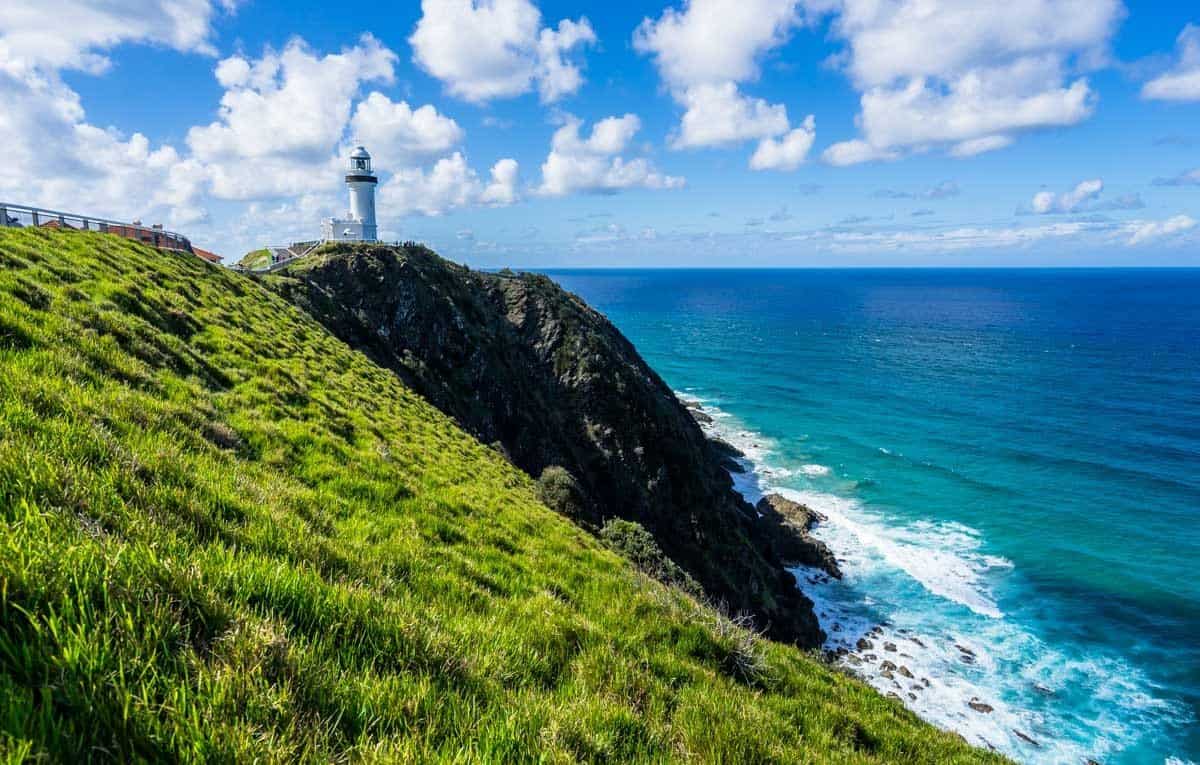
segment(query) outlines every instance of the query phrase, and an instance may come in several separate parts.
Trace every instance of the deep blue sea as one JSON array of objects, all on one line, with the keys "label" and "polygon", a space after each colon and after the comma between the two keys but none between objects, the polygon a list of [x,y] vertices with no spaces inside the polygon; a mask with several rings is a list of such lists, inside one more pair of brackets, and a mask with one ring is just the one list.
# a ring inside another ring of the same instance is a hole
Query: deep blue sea
[{"label": "deep blue sea", "polygon": [[[1171,763],[1200,761],[1200,321],[1200,270],[668,270],[660,271],[554,271],[550,275],[607,315],[674,389],[703,403],[716,418],[715,430],[744,449],[754,469],[738,483],[747,494],[780,490],[827,515],[818,532],[842,560],[846,579],[838,583],[799,569],[802,587],[817,603],[832,648],[853,649],[842,660],[883,691],[894,693],[921,716],[1028,763]],[[872,642],[869,650],[854,648],[860,636]]]}]

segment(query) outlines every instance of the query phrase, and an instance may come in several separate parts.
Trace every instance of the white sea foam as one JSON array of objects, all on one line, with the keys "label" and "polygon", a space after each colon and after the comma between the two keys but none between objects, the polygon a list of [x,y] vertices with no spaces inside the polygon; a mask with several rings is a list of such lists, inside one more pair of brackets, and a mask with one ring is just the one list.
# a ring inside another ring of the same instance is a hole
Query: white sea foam
[{"label": "white sea foam", "polygon": [[777,492],[790,499],[818,510],[827,516],[838,538],[827,541],[834,550],[865,548],[876,552],[894,567],[903,571],[933,594],[964,606],[978,614],[994,618],[1003,616],[983,580],[986,571],[994,567],[993,562],[1001,559],[980,554],[978,534],[974,530],[959,524],[916,523],[909,527],[890,525],[878,518],[870,518],[854,500],[821,493],[778,488]]},{"label": "white sea foam", "polygon": [[[1015,568],[1009,559],[987,552],[979,532],[962,524],[932,521],[906,522],[872,511],[853,498],[814,490],[812,481],[831,472],[815,462],[786,467],[775,463],[774,444],[709,402],[701,402],[715,421],[704,429],[744,452],[746,473],[734,475],[735,486],[751,502],[773,491],[812,507],[828,519],[813,532],[834,551],[845,579],[838,581],[815,569],[794,569],[803,591],[811,598],[827,638],[825,648],[840,655],[838,660],[884,694],[892,694],[927,721],[959,733],[972,743],[997,749],[1023,762],[1045,763],[1103,761],[1135,744],[1142,735],[1167,721],[1186,722],[1187,712],[1154,697],[1150,683],[1133,667],[1116,657],[1075,657],[1062,652],[1001,611],[994,591]],[[796,477],[808,489],[788,485]],[[1195,765],[1169,759],[1165,765]]]}]

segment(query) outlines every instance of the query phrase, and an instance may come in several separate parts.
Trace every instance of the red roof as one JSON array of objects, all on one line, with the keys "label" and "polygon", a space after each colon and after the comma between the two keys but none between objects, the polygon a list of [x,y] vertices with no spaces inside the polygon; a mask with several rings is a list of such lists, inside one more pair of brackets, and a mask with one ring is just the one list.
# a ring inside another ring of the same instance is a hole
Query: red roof
[{"label": "red roof", "polygon": [[199,257],[209,262],[218,264],[222,262],[222,257],[206,250],[193,246],[192,249],[193,253]]}]

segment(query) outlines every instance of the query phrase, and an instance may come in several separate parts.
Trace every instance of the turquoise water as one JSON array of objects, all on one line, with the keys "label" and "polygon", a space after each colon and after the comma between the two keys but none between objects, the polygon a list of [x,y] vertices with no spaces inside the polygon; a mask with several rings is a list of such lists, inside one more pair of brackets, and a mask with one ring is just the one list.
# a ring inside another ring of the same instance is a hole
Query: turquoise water
[{"label": "turquoise water", "polygon": [[[818,530],[843,561],[846,580],[833,583],[802,569],[796,573],[818,605],[831,647],[853,649],[843,660],[881,690],[893,692],[925,718],[1027,762],[1173,763],[1200,760],[1200,574],[1200,271],[1106,270],[842,270],[834,271],[555,271],[551,276],[611,317],[673,388],[700,400],[717,415],[716,429],[745,449],[755,468],[739,485],[749,495],[776,489],[804,501],[830,517]],[[870,650],[854,649],[859,636],[872,641]],[[886,659],[914,676],[883,669]]]}]

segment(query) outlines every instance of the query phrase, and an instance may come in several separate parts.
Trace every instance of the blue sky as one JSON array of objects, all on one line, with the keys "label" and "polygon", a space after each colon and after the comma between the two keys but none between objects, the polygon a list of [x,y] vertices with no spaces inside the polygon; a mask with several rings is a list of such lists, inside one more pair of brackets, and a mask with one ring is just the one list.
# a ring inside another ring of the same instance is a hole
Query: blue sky
[{"label": "blue sky", "polygon": [[428,0],[385,7],[253,0],[118,0],[101,4],[69,0],[9,0],[0,16],[0,139],[9,160],[0,166],[0,200],[164,223],[230,259],[259,246],[315,237],[321,219],[347,207],[339,173],[347,148],[365,142],[381,174],[378,204],[381,236],[426,241],[451,259],[484,266],[1200,265],[1200,12],[1181,3],[1104,0],[706,0],[602,5],[524,0]]}]

